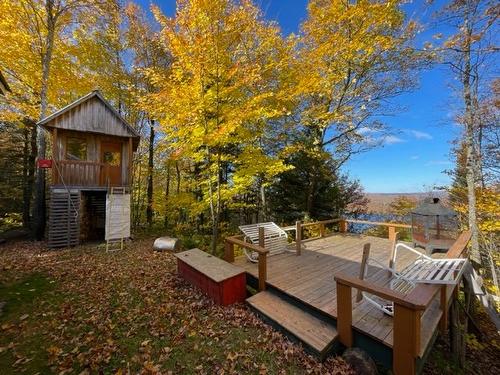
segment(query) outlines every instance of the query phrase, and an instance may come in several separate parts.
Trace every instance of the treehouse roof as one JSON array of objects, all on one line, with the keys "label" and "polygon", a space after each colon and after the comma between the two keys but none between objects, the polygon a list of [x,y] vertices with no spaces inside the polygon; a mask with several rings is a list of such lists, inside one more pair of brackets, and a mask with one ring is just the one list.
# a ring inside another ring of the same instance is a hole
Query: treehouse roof
[{"label": "treehouse roof", "polygon": [[47,129],[54,128],[94,133],[131,138],[134,138],[134,143],[138,143],[140,136],[137,132],[102,95],[99,90],[95,90],[80,98],[41,120],[37,124],[42,126]]}]

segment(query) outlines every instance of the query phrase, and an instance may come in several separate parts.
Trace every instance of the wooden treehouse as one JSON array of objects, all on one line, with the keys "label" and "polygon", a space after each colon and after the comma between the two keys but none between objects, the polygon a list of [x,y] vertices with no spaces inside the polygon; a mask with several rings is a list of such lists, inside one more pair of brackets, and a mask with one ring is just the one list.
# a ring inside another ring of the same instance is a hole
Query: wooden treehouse
[{"label": "wooden treehouse", "polygon": [[[93,91],[40,121],[39,125],[51,134],[52,160],[39,161],[39,166],[51,168],[48,238],[49,247],[75,246],[82,241],[91,240],[103,240],[106,232],[107,241],[113,236],[119,237],[115,229],[116,225],[130,227],[130,203],[129,188],[131,184],[133,153],[137,150],[140,136],[105,99],[99,91]],[[121,199],[115,199],[116,194],[122,195]]]}]

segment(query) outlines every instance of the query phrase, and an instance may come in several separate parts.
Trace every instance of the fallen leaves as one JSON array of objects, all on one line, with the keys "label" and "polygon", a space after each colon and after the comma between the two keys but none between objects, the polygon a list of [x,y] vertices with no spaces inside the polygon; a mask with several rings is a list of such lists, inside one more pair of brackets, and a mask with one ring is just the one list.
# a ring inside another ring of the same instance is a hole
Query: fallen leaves
[{"label": "fallen leaves", "polygon": [[43,336],[43,347],[36,348],[34,355],[45,360],[53,373],[79,373],[83,374],[100,372],[121,374],[138,373],[144,374],[175,373],[224,374],[247,373],[263,374],[278,373],[351,374],[347,365],[340,358],[330,358],[323,364],[265,324],[242,304],[225,307],[218,306],[177,276],[175,260],[171,254],[151,252],[151,241],[136,241],[124,252],[107,254],[91,246],[59,251],[43,251],[39,244],[19,243],[9,249],[4,246],[0,252],[0,264],[9,269],[8,274],[0,274],[0,282],[19,280],[33,272],[46,274],[55,289],[51,299],[42,294],[34,305],[32,311],[25,311],[15,320],[2,322],[1,331],[12,343],[0,341],[0,355],[10,352],[14,353],[13,366],[20,371],[27,368],[33,355],[21,351],[24,344],[34,337]]}]

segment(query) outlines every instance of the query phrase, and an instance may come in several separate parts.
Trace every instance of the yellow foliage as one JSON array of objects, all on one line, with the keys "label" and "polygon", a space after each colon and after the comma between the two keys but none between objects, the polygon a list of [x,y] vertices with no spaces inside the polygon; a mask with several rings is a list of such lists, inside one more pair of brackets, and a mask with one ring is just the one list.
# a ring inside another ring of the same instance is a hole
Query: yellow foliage
[{"label": "yellow foliage", "polygon": [[[199,179],[195,186],[203,190],[203,199],[192,203],[192,210],[200,212],[208,207],[220,207],[221,202],[230,202],[233,197],[246,191],[255,183],[256,178],[271,179],[287,168],[279,158],[268,155],[262,151],[260,139],[265,134],[268,121],[283,114],[287,109],[275,86],[279,83],[278,76],[286,70],[280,65],[283,55],[287,53],[287,45],[283,42],[276,24],[264,21],[260,11],[249,1],[236,2],[228,0],[183,0],[178,2],[175,19],[164,16],[158,8],[152,9],[161,27],[160,36],[166,52],[172,57],[172,65],[170,70],[145,69],[145,73],[154,90],[140,103],[143,109],[159,120],[166,136],[166,142],[174,152],[174,158],[187,158],[200,167]],[[229,164],[233,172],[226,179],[222,179],[221,174]]]}]

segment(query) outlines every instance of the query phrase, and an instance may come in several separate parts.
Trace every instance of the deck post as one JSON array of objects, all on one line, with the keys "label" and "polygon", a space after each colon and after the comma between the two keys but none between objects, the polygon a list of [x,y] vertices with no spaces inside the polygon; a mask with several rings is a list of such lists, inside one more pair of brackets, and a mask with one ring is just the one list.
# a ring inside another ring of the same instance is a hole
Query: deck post
[{"label": "deck post", "polygon": [[302,222],[300,221],[296,221],[296,255],[300,256],[301,254],[301,250],[302,232]]},{"label": "deck post", "polygon": [[420,348],[421,322],[421,312],[399,304],[394,302],[393,335],[393,371],[395,375],[404,374],[416,374],[416,357],[418,356]]},{"label": "deck post", "polygon": [[325,225],[324,223],[320,223],[319,226],[320,236],[322,239],[325,235]]},{"label": "deck post", "polygon": [[57,170],[59,166],[54,164],[58,162],[58,155],[59,151],[58,146],[58,135],[57,128],[54,128],[52,134],[52,164],[53,162],[52,169],[52,180],[51,182],[53,185],[58,184],[58,175]]},{"label": "deck post", "polygon": [[342,344],[347,347],[351,347],[353,345],[352,322],[352,290],[350,286],[337,281],[336,283],[337,287],[337,330],[339,334],[339,339]]},{"label": "deck post", "polygon": [[[363,251],[361,264],[360,268],[359,279],[364,280],[364,279],[366,275],[366,268],[369,256],[371,244],[370,243],[366,243],[363,247]],[[362,291],[358,289],[357,292],[356,302],[360,302],[362,299]]]},{"label": "deck post", "polygon": [[234,262],[234,244],[228,240],[226,240],[225,243],[225,253],[224,258],[227,262],[232,263]]},{"label": "deck post", "polygon": [[[391,251],[389,261],[389,268],[393,269],[395,266],[394,256],[398,239],[399,239],[399,232],[395,232],[393,237],[391,241]],[[392,271],[389,270],[388,273],[390,278],[392,275]]]},{"label": "deck post", "polygon": [[[267,269],[267,253],[259,253],[258,258],[259,285],[259,291],[262,291],[266,289]],[[259,245],[261,248],[265,248],[265,231],[264,227],[259,227]]]},{"label": "deck post", "polygon": [[442,315],[439,324],[439,328],[442,335],[445,335],[448,327],[448,316],[447,289],[447,285],[443,285],[441,286],[440,295],[440,307],[442,311]]},{"label": "deck post", "polygon": [[267,268],[267,254],[265,253],[259,253],[258,258],[258,270],[259,278],[258,282],[259,286],[259,291],[264,291],[266,288]]},{"label": "deck post", "polygon": [[396,238],[396,228],[393,226],[389,226],[388,229],[388,237],[391,242],[394,242]]},{"label": "deck post", "polygon": [[346,220],[343,219],[339,221],[339,232],[342,233],[346,233],[348,228],[348,224]]}]

